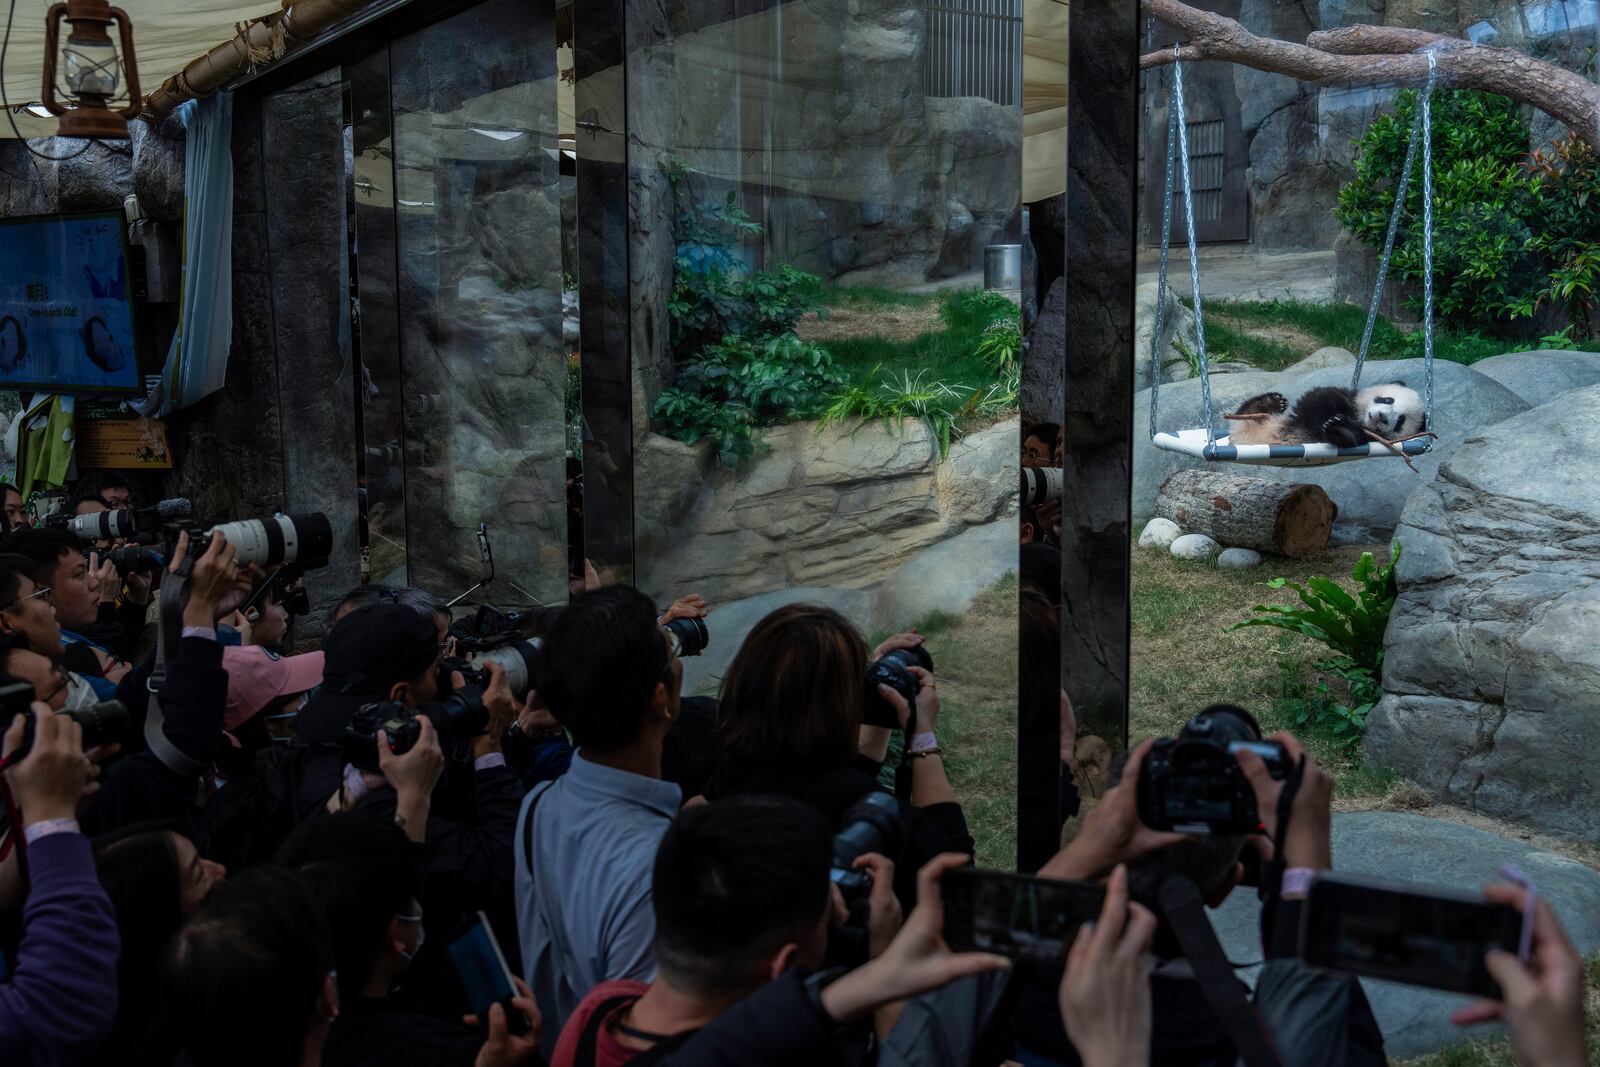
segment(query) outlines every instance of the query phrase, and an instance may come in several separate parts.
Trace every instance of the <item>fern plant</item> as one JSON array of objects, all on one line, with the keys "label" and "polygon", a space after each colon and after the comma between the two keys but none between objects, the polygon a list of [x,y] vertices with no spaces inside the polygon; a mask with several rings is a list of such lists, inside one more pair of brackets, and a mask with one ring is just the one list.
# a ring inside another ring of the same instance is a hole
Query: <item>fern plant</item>
[{"label": "fern plant", "polygon": [[1309,637],[1324,644],[1332,655],[1317,667],[1346,681],[1353,701],[1348,707],[1324,700],[1321,712],[1309,703],[1300,720],[1302,724],[1315,718],[1331,728],[1335,736],[1347,741],[1358,736],[1373,705],[1380,699],[1385,633],[1398,590],[1394,570],[1402,550],[1399,541],[1394,542],[1387,564],[1379,565],[1371,552],[1362,554],[1351,573],[1357,587],[1354,595],[1328,577],[1311,577],[1304,584],[1277,577],[1266,584],[1270,589],[1293,589],[1300,603],[1296,605],[1255,605],[1255,616],[1228,627],[1229,633],[1248,627],[1266,626]]}]

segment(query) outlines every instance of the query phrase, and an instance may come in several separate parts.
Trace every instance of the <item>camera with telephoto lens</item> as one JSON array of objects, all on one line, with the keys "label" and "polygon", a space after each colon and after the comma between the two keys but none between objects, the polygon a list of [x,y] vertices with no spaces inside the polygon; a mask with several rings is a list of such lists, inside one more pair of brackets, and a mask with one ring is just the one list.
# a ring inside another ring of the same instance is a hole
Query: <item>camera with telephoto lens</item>
[{"label": "camera with telephoto lens", "polygon": [[441,689],[448,689],[450,672],[459,670],[467,681],[486,687],[490,681],[487,665],[495,662],[505,671],[509,688],[516,699],[523,700],[531,689],[537,688],[538,668],[542,639],[525,637],[523,628],[530,623],[530,612],[499,609],[483,604],[471,619],[459,620],[451,625],[449,632],[455,639],[457,650],[473,654],[470,661],[463,657],[445,660],[441,665]]},{"label": "camera with telephoto lens", "polygon": [[447,747],[455,740],[469,740],[483,734],[491,717],[483,702],[483,689],[468,684],[440,701],[410,708],[397,700],[365,704],[353,717],[346,727],[342,743],[344,761],[366,771],[379,772],[376,744],[378,731],[385,731],[390,751],[396,755],[403,755],[411,750],[420,738],[420,719],[431,720],[442,747]]},{"label": "camera with telephoto lens", "polygon": [[917,677],[909,671],[909,667],[919,667],[931,673],[933,669],[932,657],[923,645],[911,648],[892,650],[869,665],[866,674],[866,706],[863,718],[864,725],[893,729],[900,728],[899,716],[895,709],[878,691],[879,684],[887,685],[901,695],[914,712],[921,684]]},{"label": "camera with telephoto lens", "polygon": [[102,560],[112,562],[120,576],[126,577],[129,573],[158,573],[166,567],[165,558],[156,549],[140,544],[130,544],[107,549],[99,556]]},{"label": "camera with telephoto lens", "polygon": [[1047,502],[1060,500],[1063,495],[1063,470],[1057,467],[1022,467],[1021,472],[1021,505],[1036,507]]},{"label": "camera with telephoto lens", "polygon": [[679,618],[668,622],[665,627],[673,655],[679,659],[700,655],[709,644],[709,630],[703,618]]},{"label": "camera with telephoto lens", "polygon": [[1148,828],[1198,834],[1243,835],[1262,830],[1254,792],[1234,756],[1239,751],[1253,751],[1262,758],[1273,779],[1286,779],[1291,769],[1288,753],[1280,743],[1262,740],[1259,726],[1247,711],[1232,705],[1217,705],[1206,709],[1186,724],[1177,737],[1156,740],[1139,770],[1137,805],[1140,818]]},{"label": "camera with telephoto lens", "polygon": [[266,519],[251,519],[217,524],[206,529],[193,522],[168,524],[169,554],[174,551],[178,532],[188,532],[190,537],[186,566],[190,566],[209,549],[212,538],[220,532],[235,549],[241,566],[254,563],[267,567],[295,563],[303,570],[318,568],[327,564],[332,548],[332,533],[328,518],[323,512],[278,514]]},{"label": "camera with telephoto lens", "polygon": [[172,498],[147,507],[132,509],[115,509],[74,516],[59,513],[51,516],[46,523],[47,527],[64,529],[83,541],[92,542],[119,540],[151,545],[159,541],[163,529],[168,523],[188,519],[192,512],[191,502],[183,498]]},{"label": "camera with telephoto lens", "polygon": [[877,853],[892,861],[898,861],[904,842],[904,831],[898,802],[892,794],[874,791],[846,811],[843,827],[833,839],[833,857],[830,879],[847,899],[863,896],[871,887],[871,877],[866,870],[855,869],[853,865],[857,858],[867,853]]},{"label": "camera with telephoto lens", "polygon": [[[85,751],[121,739],[127,731],[129,716],[127,707],[121,701],[108,701],[82,708],[59,711],[55,714],[71,717],[82,729],[82,743]],[[0,732],[8,730],[17,714],[26,716],[23,741],[11,756],[11,763],[20,762],[31,749],[35,733],[35,721],[30,707],[36,698],[33,686],[25,681],[0,686]]]}]

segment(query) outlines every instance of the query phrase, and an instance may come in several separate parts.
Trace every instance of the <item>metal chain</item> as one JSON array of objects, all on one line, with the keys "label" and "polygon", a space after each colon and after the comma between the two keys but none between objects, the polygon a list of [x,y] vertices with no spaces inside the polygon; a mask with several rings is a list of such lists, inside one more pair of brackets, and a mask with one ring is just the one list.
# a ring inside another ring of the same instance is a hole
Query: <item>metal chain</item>
[{"label": "metal chain", "polygon": [[1432,429],[1434,393],[1434,373],[1433,256],[1434,251],[1433,214],[1433,184],[1431,118],[1431,99],[1437,80],[1437,52],[1430,49],[1428,53],[1429,73],[1421,104],[1423,136],[1424,317],[1425,407],[1426,429]]},{"label": "metal chain", "polygon": [[1185,116],[1182,68],[1179,58],[1180,44],[1174,44],[1174,86],[1173,95],[1183,180],[1185,210],[1195,322],[1196,345],[1202,394],[1203,414],[1208,445],[1214,445],[1216,437],[1213,416],[1202,302],[1199,278],[1198,253],[1195,232],[1191,168]]},{"label": "metal chain", "polygon": [[1406,155],[1398,182],[1394,205],[1388,225],[1385,242],[1378,262],[1376,278],[1364,330],[1355,365],[1351,388],[1359,390],[1362,373],[1368,354],[1400,219],[1403,214],[1410,176],[1413,166],[1423,118],[1421,100],[1414,114]]},{"label": "metal chain", "polygon": [[1159,258],[1157,304],[1151,348],[1151,360],[1152,376],[1149,427],[1150,436],[1153,440],[1158,431],[1158,402],[1159,390],[1164,369],[1162,359],[1164,348],[1163,340],[1166,322],[1166,307],[1173,192],[1177,142],[1177,109],[1169,103],[1169,111],[1163,216]]}]

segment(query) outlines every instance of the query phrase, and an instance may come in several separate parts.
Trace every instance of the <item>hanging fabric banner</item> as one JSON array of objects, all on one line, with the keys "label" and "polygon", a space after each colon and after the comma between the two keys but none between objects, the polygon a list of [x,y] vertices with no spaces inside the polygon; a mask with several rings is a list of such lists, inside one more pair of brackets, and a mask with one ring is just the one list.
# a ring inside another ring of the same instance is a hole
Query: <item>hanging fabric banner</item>
[{"label": "hanging fabric banner", "polygon": [[224,385],[231,340],[231,274],[233,225],[232,94],[222,91],[210,97],[183,104],[177,111],[186,128],[185,195],[182,290],[179,307],[179,324],[166,359],[161,381],[139,409],[143,415],[164,416],[195,403]]}]

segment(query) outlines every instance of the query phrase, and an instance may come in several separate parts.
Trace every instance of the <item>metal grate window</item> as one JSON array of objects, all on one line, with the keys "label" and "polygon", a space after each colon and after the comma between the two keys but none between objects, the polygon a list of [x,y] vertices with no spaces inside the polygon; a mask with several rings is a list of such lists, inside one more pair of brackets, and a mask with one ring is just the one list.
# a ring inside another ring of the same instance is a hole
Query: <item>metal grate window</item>
[{"label": "metal grate window", "polygon": [[926,6],[926,47],[925,92],[930,97],[978,96],[1006,106],[1020,106],[1022,89],[1022,0],[939,0]]},{"label": "metal grate window", "polygon": [[[1225,125],[1221,119],[1189,122],[1187,128],[1196,223],[1218,221],[1222,218],[1225,163]],[[1178,218],[1182,218],[1182,191],[1180,178],[1174,185],[1175,211],[1179,212]]]}]

